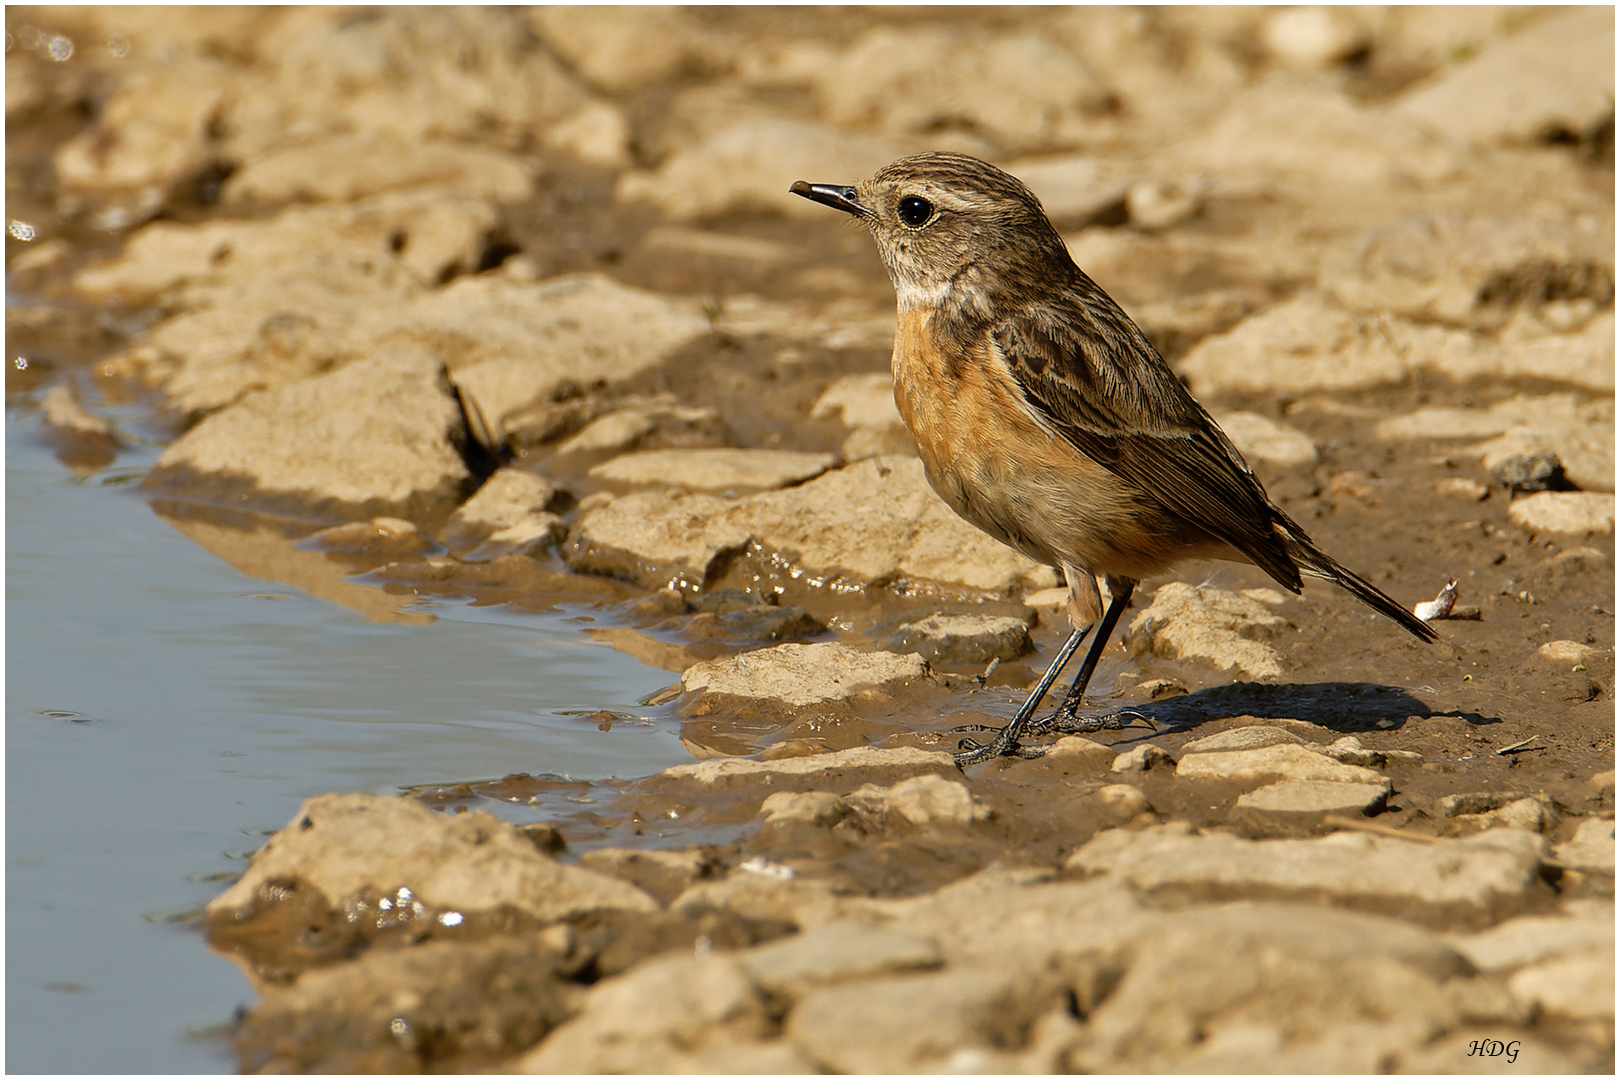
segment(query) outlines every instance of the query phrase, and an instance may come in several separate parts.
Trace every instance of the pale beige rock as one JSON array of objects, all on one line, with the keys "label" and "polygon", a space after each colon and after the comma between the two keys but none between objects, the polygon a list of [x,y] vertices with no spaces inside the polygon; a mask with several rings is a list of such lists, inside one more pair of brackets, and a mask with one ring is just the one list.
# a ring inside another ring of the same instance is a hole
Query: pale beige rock
[{"label": "pale beige rock", "polygon": [[624,286],[602,275],[584,274],[555,278],[532,285],[489,278],[461,279],[405,310],[367,321],[354,332],[358,335],[404,334],[431,338],[452,355],[452,380],[473,402],[493,436],[504,437],[506,420],[528,407],[553,400],[563,389],[593,382],[616,384],[657,366],[683,346],[710,332],[698,304]]},{"label": "pale beige rock", "polygon": [[1537,655],[1558,665],[1571,665],[1584,664],[1601,655],[1602,651],[1591,646],[1570,640],[1558,640],[1543,644],[1537,650]]},{"label": "pale beige rock", "polygon": [[1453,936],[1450,940],[1479,970],[1489,972],[1509,971],[1568,955],[1587,955],[1613,949],[1615,941],[1614,909],[1612,903],[1599,902],[1555,915],[1532,915],[1509,920],[1478,934]]},{"label": "pale beige rock", "polygon": [[1470,448],[1470,452],[1478,454],[1485,471],[1497,477],[1512,474],[1515,463],[1550,456],[1557,459],[1567,481],[1584,491],[1605,491],[1614,488],[1615,465],[1614,452],[1614,427],[1610,425],[1603,429],[1595,426],[1552,430],[1540,427],[1514,426],[1495,438]]},{"label": "pale beige rock", "polygon": [[670,910],[678,914],[696,916],[709,911],[728,911],[749,920],[786,922],[802,929],[809,929],[844,916],[844,901],[825,880],[798,879],[789,868],[756,859],[742,864],[723,880],[698,882],[671,902]]},{"label": "pale beige rock", "polygon": [[632,130],[630,120],[622,109],[606,101],[591,101],[546,127],[542,133],[542,140],[547,148],[565,153],[587,163],[601,168],[620,169],[630,165]]},{"label": "pale beige rock", "polygon": [[848,809],[841,797],[830,792],[813,791],[800,793],[780,792],[768,796],[762,803],[760,813],[764,816],[766,825],[780,825],[799,823],[821,826],[835,825],[847,815]]},{"label": "pale beige rock", "polygon": [[1080,153],[1016,159],[1003,167],[1018,178],[1038,197],[1047,216],[1056,223],[1082,222],[1124,201],[1133,176],[1113,159],[1088,153]]},{"label": "pale beige rock", "polygon": [[226,65],[194,57],[176,57],[174,62],[146,67],[121,81],[102,105],[93,124],[58,147],[52,160],[57,181],[67,187],[91,190],[150,188],[162,190],[203,168],[215,151],[208,133],[237,84],[237,76]]},{"label": "pale beige rock", "polygon": [[887,372],[844,376],[833,382],[813,404],[810,415],[816,419],[838,416],[846,426],[853,428],[882,428],[903,426],[903,422],[895,402],[892,378]]},{"label": "pale beige rock", "polygon": [[1609,534],[1614,531],[1615,496],[1611,494],[1542,491],[1514,501],[1509,508],[1509,518],[1516,524],[1535,533],[1572,534]]},{"label": "pale beige rock", "polygon": [[[656,400],[613,410],[593,419],[580,430],[557,445],[558,455],[630,450],[654,440],[667,440],[683,446],[724,446],[726,434],[725,425],[713,408],[682,406]],[[510,417],[507,424],[516,439],[526,440],[528,424],[525,415]]]},{"label": "pale beige rock", "polygon": [[656,226],[642,235],[641,246],[652,251],[677,252],[681,254],[759,264],[774,264],[790,261],[803,255],[790,245],[774,241],[707,230],[677,226]]},{"label": "pale beige rock", "polygon": [[[1071,871],[1116,875],[1144,894],[1191,891],[1204,894],[1314,897],[1325,893],[1340,902],[1399,910],[1422,910],[1434,917],[1480,919],[1506,912],[1526,901],[1548,849],[1540,837],[1517,830],[1495,830],[1464,839],[1427,845],[1345,831],[1314,840],[1248,841],[1224,834],[1189,836],[1169,826],[1154,830],[1126,833],[1118,829],[1101,834],[1070,857],[1066,865]],[[1203,760],[1214,755],[1191,755],[1185,761]]]},{"label": "pale beige rock", "polygon": [[247,161],[290,141],[346,132],[387,132],[412,143],[435,139],[518,145],[524,137],[583,106],[593,96],[545,48],[537,48],[521,12],[509,9],[411,8],[380,11],[365,19],[353,19],[333,10],[288,13],[271,41],[260,45],[266,62],[255,71],[251,90],[237,96],[223,125],[225,150],[232,161]]},{"label": "pale beige rock", "polygon": [[[1346,308],[1374,316],[1384,312],[1427,323],[1492,326],[1507,314],[1498,304],[1480,304],[1482,294],[1504,293],[1504,283],[1524,283],[1514,300],[1540,317],[1557,310],[1539,297],[1536,279],[1550,274],[1587,280],[1588,319],[1598,317],[1606,303],[1606,272],[1599,269],[1612,260],[1614,223],[1561,205],[1531,204],[1506,213],[1427,212],[1389,222],[1382,220],[1369,232],[1347,238],[1324,252],[1321,283]],[[1561,325],[1549,328],[1567,334],[1579,326]]]},{"label": "pale beige rock", "polygon": [[545,923],[592,911],[653,912],[659,905],[645,893],[620,881],[548,859],[518,828],[480,811],[457,815],[435,813],[414,799],[349,794],[319,796],[306,801],[291,822],[256,853],[243,876],[208,905],[213,917],[249,911],[264,887],[276,882],[297,880],[316,888],[335,906],[370,889],[391,893],[402,886],[426,904],[465,915],[510,907]]},{"label": "pale beige rock", "polygon": [[863,690],[884,690],[919,682],[928,676],[928,666],[920,657],[878,651],[864,652],[835,641],[812,644],[783,644],[720,660],[700,663],[682,672],[682,689],[687,693],[702,692],[748,698],[771,699],[800,708],[826,701],[843,700]]},{"label": "pale beige rock", "polygon": [[46,391],[40,400],[41,421],[49,428],[76,436],[102,440],[116,440],[112,427],[106,420],[90,412],[80,401],[73,387],[67,384],[57,384]]},{"label": "pale beige rock", "polygon": [[1323,7],[1297,7],[1275,10],[1268,14],[1263,24],[1261,38],[1267,50],[1275,60],[1286,66],[1302,70],[1310,70],[1325,67],[1337,62],[1354,50],[1360,42],[1360,35],[1354,22],[1336,9]]},{"label": "pale beige rock", "polygon": [[343,1071],[355,1060],[355,1048],[373,1042],[378,1031],[392,1032],[392,1054],[370,1059],[403,1071],[422,1071],[429,1063],[469,1055],[475,1059],[514,1054],[571,1016],[583,991],[558,974],[558,955],[538,936],[502,936],[476,941],[428,941],[405,949],[370,949],[354,959],[305,972],[292,985],[263,985],[263,1000],[239,1018],[235,1046],[240,1059],[282,1071],[301,1072]]},{"label": "pale beige rock", "polygon": [[[823,1069],[836,1072],[874,1074],[931,1071],[945,1067],[953,1052],[965,1047],[989,1047],[985,1030],[1020,984],[1022,972],[995,966],[952,968],[942,972],[882,977],[806,993],[788,1015],[783,1035]],[[1055,999],[1059,991],[1054,985],[1046,993]]]},{"label": "pale beige rock", "polygon": [[437,360],[419,351],[386,350],[332,373],[254,395],[205,419],[168,447],[142,485],[146,490],[174,497],[275,509],[306,517],[347,519],[385,515],[420,521],[449,510],[471,479],[457,446],[465,437],[460,412]]},{"label": "pale beige rock", "polygon": [[787,192],[793,180],[823,176],[862,179],[901,155],[897,147],[799,120],[745,120],[671,153],[655,170],[625,172],[614,190],[619,201],[651,203],[674,220],[690,220],[733,212],[762,211],[809,219],[827,210]]},{"label": "pale beige rock", "polygon": [[687,780],[703,785],[729,787],[738,782],[753,782],[770,775],[804,777],[836,774],[854,781],[860,779],[863,771],[878,772],[896,770],[917,775],[928,773],[957,774],[954,759],[949,753],[922,750],[911,747],[884,749],[867,746],[829,753],[762,761],[745,758],[717,758],[692,764],[672,767],[659,775],[678,780]]},{"label": "pale beige rock", "polygon": [[[1142,943],[1118,986],[1089,1017],[1085,1037],[1069,1055],[1068,1068],[1089,1073],[1194,1071],[1215,1074],[1322,1070],[1369,1073],[1391,1052],[1422,1046],[1458,1021],[1435,976],[1419,965],[1444,963],[1433,940],[1403,941],[1393,949],[1391,938],[1417,936],[1397,922],[1300,905],[1242,905],[1185,913]],[[1402,1002],[1399,1011],[1387,1008],[1392,996]]]},{"label": "pale beige rock", "polygon": [[1239,797],[1235,809],[1268,816],[1339,814],[1351,815],[1371,813],[1384,803],[1390,791],[1386,783],[1354,783],[1320,780],[1288,780],[1263,787]]},{"label": "pale beige rock", "polygon": [[826,923],[796,935],[737,953],[736,960],[758,985],[771,992],[798,999],[817,986],[845,983],[907,971],[926,970],[941,967],[945,960],[937,942],[930,938],[910,933],[900,928],[878,927],[862,921],[844,919]]},{"label": "pale beige rock", "polygon": [[517,202],[531,195],[539,170],[536,163],[499,150],[457,143],[409,143],[385,132],[359,135],[340,135],[313,142],[288,145],[251,160],[228,179],[222,191],[226,200],[283,203],[301,199],[318,202],[353,201],[394,189],[427,186],[446,188],[464,197],[503,203]]},{"label": "pale beige rock", "polygon": [[1062,149],[1076,144],[1086,130],[1086,112],[1103,108],[1108,94],[1076,58],[1033,29],[978,35],[943,26],[876,27],[857,38],[818,78],[817,89],[823,115],[840,127],[864,127],[893,135],[926,133],[944,122],[966,122],[1006,148],[1027,151]]},{"label": "pale beige rock", "polygon": [[1475,502],[1482,501],[1488,497],[1490,489],[1478,481],[1463,477],[1451,477],[1435,482],[1434,491],[1438,494],[1449,496],[1458,496]]},{"label": "pale beige rock", "polygon": [[531,9],[526,15],[534,29],[567,62],[594,85],[613,94],[668,80],[680,73],[684,65],[699,62],[705,54],[702,27],[681,9],[606,5],[577,6],[550,6]]},{"label": "pale beige rock", "polygon": [[763,998],[733,957],[718,954],[704,957],[677,956],[654,958],[621,975],[597,983],[585,995],[578,1015],[552,1032],[539,1046],[513,1063],[513,1071],[527,1073],[639,1073],[687,1071],[682,1065],[692,1059],[706,1060],[716,1052],[761,1041],[770,1029]]},{"label": "pale beige rock", "polygon": [[1164,750],[1151,744],[1144,743],[1128,751],[1117,755],[1111,765],[1111,772],[1144,772],[1154,769],[1174,765],[1174,759]]},{"label": "pale beige rock", "polygon": [[1280,653],[1265,641],[1291,625],[1254,598],[1209,586],[1195,586],[1173,581],[1158,588],[1150,605],[1135,616],[1127,631],[1133,647],[1174,659],[1204,659],[1220,669],[1237,669],[1250,678],[1279,678],[1283,671]]},{"label": "pale beige rock", "polygon": [[[1460,168],[1456,151],[1415,121],[1382,109],[1361,107],[1336,89],[1273,78],[1258,82],[1234,98],[1202,133],[1176,146],[1168,157],[1188,174],[1206,173],[1227,190],[1307,192],[1319,198],[1329,190],[1342,200],[1367,201],[1373,194],[1401,186],[1440,180]],[[1279,130],[1290,131],[1290,138],[1276,137]]]},{"label": "pale beige rock", "polygon": [[1390,781],[1371,769],[1340,763],[1300,744],[1267,745],[1256,749],[1197,753],[1183,756],[1176,770],[1178,778],[1218,779],[1244,782],[1272,780],[1297,781],[1324,781],[1342,784],[1378,786],[1387,792]]},{"label": "pale beige rock", "polygon": [[780,488],[809,480],[837,464],[835,454],[759,449],[707,448],[644,451],[620,456],[591,468],[591,477],[634,486],[680,487],[689,490],[731,493]]},{"label": "pale beige rock", "polygon": [[1564,1017],[1612,1022],[1615,1011],[1615,954],[1612,945],[1608,950],[1562,957],[1523,968],[1508,978],[1508,986],[1516,998],[1535,1004],[1542,1012]]},{"label": "pale beige rock", "polygon": [[993,659],[1013,660],[1033,650],[1026,620],[1010,616],[972,615],[935,615],[919,621],[901,624],[883,646],[890,651],[898,653],[915,652],[931,663],[983,663]]},{"label": "pale beige rock", "polygon": [[1111,747],[1080,736],[1066,735],[1061,737],[1049,747],[1045,756],[1048,760],[1057,760],[1067,757],[1086,759],[1097,765],[1112,764],[1117,755]]},{"label": "pale beige rock", "polygon": [[1317,458],[1315,446],[1305,434],[1297,429],[1252,412],[1232,412],[1216,416],[1217,423],[1246,459],[1262,461],[1288,468],[1307,468],[1315,465]]},{"label": "pale beige rock", "polygon": [[1250,750],[1285,744],[1303,744],[1304,740],[1284,729],[1263,725],[1252,725],[1233,729],[1188,742],[1180,748],[1183,754]]},{"label": "pale beige rock", "polygon": [[556,515],[546,514],[546,509],[558,496],[558,489],[549,479],[527,470],[505,467],[495,471],[468,500],[456,509],[446,526],[445,534],[454,541],[452,546],[469,546],[490,538],[495,533],[518,526],[542,524],[549,528]]},{"label": "pale beige rock", "polygon": [[815,575],[881,585],[900,578],[923,579],[1002,594],[1050,576],[1047,569],[993,540],[957,516],[929,487],[917,459],[875,458],[840,469],[793,488],[730,501],[681,492],[633,494],[579,516],[564,555],[576,570],[614,574],[655,588],[682,581],[693,587],[705,581],[714,559],[753,540],[780,553]]},{"label": "pale beige rock", "polygon": [[1402,356],[1393,349],[1374,320],[1354,316],[1331,305],[1319,296],[1307,294],[1248,317],[1229,331],[1200,340],[1177,367],[1199,397],[1231,392],[1266,391],[1286,387],[1295,393],[1316,390],[1348,390],[1401,381],[1408,368]]},{"label": "pale beige rock", "polygon": [[1613,820],[1591,819],[1581,823],[1572,839],[1555,847],[1555,856],[1562,863],[1575,869],[1589,872],[1613,874],[1615,867],[1615,824]]},{"label": "pale beige rock", "polygon": [[907,779],[888,788],[868,783],[848,796],[847,801],[851,806],[880,818],[894,814],[916,825],[948,825],[962,827],[986,820],[991,816],[989,810],[976,804],[967,786],[959,781],[947,780],[935,773]]},{"label": "pale beige rock", "polygon": [[1153,808],[1146,796],[1136,787],[1126,784],[1109,784],[1099,789],[1092,796],[1099,804],[1121,817],[1130,820],[1140,814],[1153,812]]},{"label": "pale beige rock", "polygon": [[1578,8],[1536,23],[1517,34],[1485,47],[1479,57],[1405,93],[1394,108],[1397,113],[1459,143],[1533,139],[1550,127],[1577,132],[1587,131],[1611,109],[1614,74],[1614,16],[1611,8]]},{"label": "pale beige rock", "polygon": [[646,850],[609,847],[587,851],[580,856],[579,865],[588,870],[629,882],[661,899],[672,899],[703,877],[709,869],[706,857],[698,850],[673,851],[653,849]]}]

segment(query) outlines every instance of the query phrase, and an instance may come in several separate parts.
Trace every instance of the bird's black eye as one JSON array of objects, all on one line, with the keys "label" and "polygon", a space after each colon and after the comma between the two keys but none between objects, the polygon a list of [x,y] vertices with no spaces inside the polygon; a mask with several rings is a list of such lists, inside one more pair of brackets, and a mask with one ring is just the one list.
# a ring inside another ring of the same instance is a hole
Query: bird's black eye
[{"label": "bird's black eye", "polygon": [[934,205],[925,199],[914,196],[908,196],[899,201],[898,208],[898,215],[903,223],[909,227],[916,228],[923,226],[933,217],[935,210]]}]

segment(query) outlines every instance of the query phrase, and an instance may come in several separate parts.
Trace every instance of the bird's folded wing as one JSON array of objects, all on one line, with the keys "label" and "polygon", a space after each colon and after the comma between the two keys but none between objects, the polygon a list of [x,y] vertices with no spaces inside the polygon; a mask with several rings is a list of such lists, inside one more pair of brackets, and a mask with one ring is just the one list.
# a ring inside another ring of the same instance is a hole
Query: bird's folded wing
[{"label": "bird's folded wing", "polygon": [[991,333],[998,353],[1036,415],[1075,447],[1181,517],[1240,550],[1282,584],[1298,592],[1300,573],[1273,527],[1276,515],[1260,484],[1237,451],[1124,314],[1115,309],[1094,312],[1095,340],[1081,341],[1053,319],[1043,319],[1036,313],[1003,321]]}]

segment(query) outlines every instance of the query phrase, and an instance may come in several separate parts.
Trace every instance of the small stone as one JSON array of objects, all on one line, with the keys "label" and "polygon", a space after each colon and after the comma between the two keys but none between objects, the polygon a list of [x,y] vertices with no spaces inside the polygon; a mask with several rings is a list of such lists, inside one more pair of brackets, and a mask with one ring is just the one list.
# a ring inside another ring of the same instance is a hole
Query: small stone
[{"label": "small stone", "polygon": [[1152,744],[1143,744],[1116,756],[1111,766],[1112,772],[1144,772],[1157,768],[1174,765],[1174,760],[1169,753]]},{"label": "small stone", "polygon": [[1238,593],[1207,586],[1200,587],[1172,581],[1156,590],[1152,603],[1132,620],[1128,634],[1133,647],[1172,659],[1201,658],[1222,669],[1236,668],[1252,679],[1276,678],[1282,675],[1281,655],[1265,640],[1289,625],[1285,619],[1269,611],[1264,603]]},{"label": "small stone", "polygon": [[852,786],[866,774],[908,774],[941,773],[959,776],[953,756],[941,751],[926,751],[912,747],[886,749],[864,746],[835,752],[761,761],[745,758],[718,758],[670,768],[658,775],[667,778],[721,788],[753,783],[769,777],[842,777],[841,782]]},{"label": "small stone", "polygon": [[1489,488],[1478,481],[1462,477],[1453,477],[1438,481],[1434,485],[1434,490],[1437,494],[1461,497],[1475,502],[1485,500],[1490,494]]},{"label": "small stone", "polygon": [[1537,655],[1561,666],[1568,666],[1588,664],[1602,655],[1601,651],[1588,645],[1565,639],[1545,643],[1537,649]]},{"label": "small stone", "polygon": [[945,960],[937,941],[896,928],[873,926],[864,922],[840,919],[789,937],[737,953],[737,961],[761,987],[795,1000],[814,987],[847,982],[906,971],[931,970],[942,966]]},{"label": "small stone", "polygon": [[1615,868],[1615,824],[1614,820],[1592,819],[1581,823],[1572,839],[1555,847],[1555,857],[1565,865],[1578,870],[1613,875]]},{"label": "small stone", "polygon": [[1593,775],[1587,781],[1587,785],[1600,789],[1616,787],[1616,770],[1611,769]]},{"label": "small stone", "polygon": [[[1137,832],[1113,830],[1100,834],[1070,857],[1065,868],[1083,873],[1116,875],[1142,894],[1195,892],[1210,897],[1296,896],[1313,900],[1324,894],[1340,902],[1422,913],[1425,918],[1464,918],[1477,921],[1499,916],[1532,899],[1547,848],[1542,838],[1516,830],[1495,830],[1471,837],[1428,844],[1345,831],[1314,840],[1246,840],[1220,832],[1193,836],[1169,825]],[[1193,755],[1184,760],[1200,761],[1214,755]]]},{"label": "small stone", "polygon": [[1513,502],[1509,508],[1509,517],[1515,524],[1537,533],[1570,534],[1608,534],[1614,531],[1615,495],[1580,492],[1559,492],[1543,491]]},{"label": "small stone", "polygon": [[592,477],[628,485],[679,487],[690,490],[735,493],[774,489],[796,484],[820,475],[838,462],[833,454],[753,449],[707,448],[654,450],[623,455],[591,468]]},{"label": "small stone", "polygon": [[1384,755],[1379,752],[1365,749],[1354,736],[1345,736],[1324,747],[1319,748],[1320,752],[1342,764],[1377,768],[1384,764]]},{"label": "small stone", "polygon": [[1585,954],[1615,948],[1614,909],[1610,903],[1582,906],[1554,915],[1531,915],[1508,920],[1478,934],[1453,936],[1453,944],[1480,970],[1486,972],[1510,971],[1563,956]]},{"label": "small stone", "polygon": [[1137,689],[1151,700],[1159,700],[1189,693],[1188,687],[1180,681],[1172,678],[1158,678],[1144,681],[1139,684]]},{"label": "small stone", "polygon": [[880,652],[864,652],[835,641],[815,644],[785,644],[691,666],[681,675],[684,692],[781,701],[798,708],[826,701],[846,699],[863,690],[896,687],[920,682],[929,675],[928,665],[919,656]]},{"label": "small stone", "polygon": [[1096,765],[1111,764],[1116,755],[1111,747],[1080,736],[1072,735],[1064,735],[1051,745],[1042,759],[1050,761],[1068,758],[1080,758]]},{"label": "small stone", "polygon": [[1515,996],[1527,1002],[1532,1002],[1546,1013],[1570,1018],[1599,1020],[1612,1023],[1615,1010],[1615,956],[1612,944],[1607,952],[1597,955],[1566,956],[1522,969],[1509,978],[1508,986]]},{"label": "small stone", "polygon": [[1260,749],[1184,755],[1177,768],[1177,777],[1245,781],[1270,780],[1326,781],[1342,783],[1379,785],[1388,790],[1390,781],[1371,769],[1341,764],[1324,755],[1300,745],[1287,744],[1264,747]]},{"label": "small stone", "polygon": [[903,422],[895,402],[892,376],[888,372],[845,376],[832,383],[813,404],[810,415],[814,420],[837,416],[849,428],[882,428],[903,426]]},{"label": "small stone", "polygon": [[471,563],[491,561],[511,555],[531,555],[560,543],[567,536],[567,525],[556,514],[540,513],[522,522],[496,531],[474,549],[462,556],[463,560]]},{"label": "small stone", "polygon": [[472,547],[502,530],[546,519],[559,520],[547,513],[559,498],[559,489],[548,478],[526,470],[507,467],[498,469],[451,516],[443,533],[452,549]]},{"label": "small stone", "polygon": [[986,820],[990,817],[989,809],[976,805],[966,785],[958,781],[947,780],[937,775],[924,775],[903,781],[887,789],[869,783],[847,797],[849,804],[877,816],[894,814],[916,825],[942,825],[965,826]]},{"label": "small stone", "polygon": [[364,522],[353,522],[318,531],[301,542],[300,546],[309,550],[385,556],[406,556],[442,551],[432,540],[422,535],[413,523],[398,518],[378,517]]},{"label": "small stone", "polygon": [[1125,784],[1109,784],[1093,793],[1092,798],[1112,813],[1126,820],[1130,820],[1140,814],[1153,812],[1153,808],[1147,797],[1136,787]]},{"label": "small stone", "polygon": [[1253,725],[1229,730],[1189,742],[1181,747],[1182,754],[1248,750],[1283,744],[1303,744],[1304,740],[1283,729],[1262,725]]},{"label": "small stone", "polygon": [[1270,816],[1314,816],[1327,814],[1370,815],[1382,806],[1389,793],[1387,785],[1308,780],[1292,780],[1272,784],[1241,796],[1235,808]]},{"label": "small stone", "polygon": [[884,648],[893,653],[915,652],[931,663],[984,663],[994,659],[1006,661],[1016,659],[1033,650],[1025,620],[1009,616],[969,615],[935,615],[921,621],[902,624],[884,644]]},{"label": "small stone", "polygon": [[1253,412],[1232,412],[1216,417],[1218,424],[1246,459],[1264,461],[1286,468],[1310,468],[1316,464],[1318,457],[1314,444],[1303,432]]},{"label": "small stone", "polygon": [[781,825],[800,823],[824,827],[835,825],[849,813],[849,807],[841,797],[829,792],[814,791],[801,793],[777,792],[766,798],[760,808],[767,825]]}]

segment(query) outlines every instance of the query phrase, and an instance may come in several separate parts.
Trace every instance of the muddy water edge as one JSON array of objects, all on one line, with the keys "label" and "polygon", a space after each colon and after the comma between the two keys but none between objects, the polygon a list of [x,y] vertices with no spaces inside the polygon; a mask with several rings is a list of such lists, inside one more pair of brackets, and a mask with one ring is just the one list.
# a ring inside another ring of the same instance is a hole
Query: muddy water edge
[{"label": "muddy water edge", "polygon": [[[613,11],[85,13],[7,9],[8,1062],[15,1069],[726,1071],[1392,1070],[1464,1071],[1482,1039],[1542,1071],[1613,1071],[1613,119],[1576,92],[1601,12],[1527,16],[1172,12],[848,11],[835,28],[806,10]],[[954,768],[960,725],[1003,723],[1067,633],[1052,574],[977,536],[928,491],[886,385],[894,296],[866,234],[787,195],[792,180],[842,181],[930,147],[976,152],[1030,181],[1083,267],[1132,313],[1248,457],[1274,498],[1332,554],[1409,605],[1457,585],[1437,646],[1421,646],[1324,584],[1288,597],[1254,567],[1202,563],[1146,583],[1092,683],[1096,707],[1133,709],[1139,726],[1057,738],[1048,757]],[[1477,92],[1480,64],[1545,85],[1531,61],[1551,54],[1572,72],[1567,96]],[[972,71],[976,93],[908,71]]]}]

